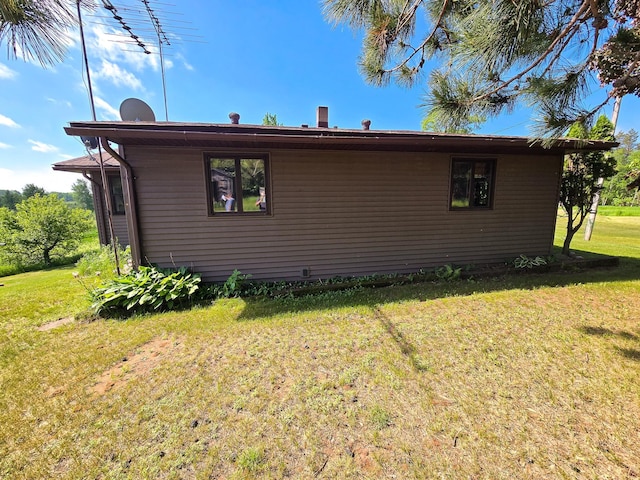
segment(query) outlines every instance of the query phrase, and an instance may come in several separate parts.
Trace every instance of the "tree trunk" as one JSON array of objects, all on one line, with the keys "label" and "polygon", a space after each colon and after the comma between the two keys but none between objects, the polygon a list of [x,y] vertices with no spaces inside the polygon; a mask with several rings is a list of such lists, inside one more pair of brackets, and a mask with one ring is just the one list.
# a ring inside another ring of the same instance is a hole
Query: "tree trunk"
[{"label": "tree trunk", "polygon": [[43,258],[45,266],[49,266],[51,265],[50,250],[51,249],[45,249],[43,252]]},{"label": "tree trunk", "polygon": [[566,230],[566,234],[562,249],[562,254],[568,256],[570,252],[570,246],[571,242],[576,230],[574,230],[573,225],[572,217],[571,213],[568,213],[567,225]]}]

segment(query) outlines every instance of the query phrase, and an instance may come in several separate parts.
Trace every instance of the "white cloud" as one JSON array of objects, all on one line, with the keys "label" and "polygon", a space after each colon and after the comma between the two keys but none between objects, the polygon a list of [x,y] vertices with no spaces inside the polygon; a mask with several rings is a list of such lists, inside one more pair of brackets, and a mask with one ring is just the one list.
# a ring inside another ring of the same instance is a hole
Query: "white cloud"
[{"label": "white cloud", "polygon": [[4,126],[12,128],[20,128],[20,125],[19,125],[14,121],[10,118],[0,114],[0,126]]},{"label": "white cloud", "polygon": [[37,169],[32,169],[27,171],[17,170],[13,170],[5,168],[0,168],[0,189],[8,189],[21,191],[25,185],[31,183],[43,188],[48,192],[56,191],[57,192],[70,192],[72,184],[79,178],[83,178],[79,174],[68,172],[61,172],[53,171],[50,166]]},{"label": "white cloud", "polygon": [[31,148],[34,152],[35,151],[43,153],[53,153],[58,152],[59,149],[56,146],[33,140],[31,140],[31,139],[27,141],[33,145]]},{"label": "white cloud", "polygon": [[0,149],[7,149],[12,148],[12,146],[8,144],[0,142]]},{"label": "white cloud", "polygon": [[17,76],[17,72],[16,72],[5,65],[1,63],[0,64],[0,79],[11,79],[16,77]]},{"label": "white cloud", "polygon": [[55,105],[64,106],[69,107],[67,108],[72,108],[72,104],[70,101],[66,100],[58,100],[54,98],[49,97],[45,98],[51,103]]},{"label": "white cloud", "polygon": [[94,102],[97,109],[102,110],[100,111],[106,115],[101,115],[107,120],[120,120],[120,116],[119,111],[104,100],[99,97],[95,97]]},{"label": "white cloud", "polygon": [[117,64],[102,58],[102,63],[100,69],[92,73],[93,78],[98,79],[106,80],[117,86],[124,86],[136,90],[142,90],[142,82],[133,74],[122,68]]},{"label": "white cloud", "polygon": [[[138,72],[150,68],[155,71],[159,71],[159,58],[157,54],[145,54],[143,50],[139,47],[129,35],[120,30],[100,24],[98,24],[91,29],[90,47],[89,49],[92,55],[96,55],[101,59],[105,59],[111,62],[122,62],[131,67]],[[155,52],[155,40],[148,41],[140,36],[140,39],[146,46],[148,51]],[[141,32],[136,32],[134,28],[133,33],[141,36]]]},{"label": "white cloud", "polygon": [[189,71],[194,71],[195,69],[192,64],[190,64],[182,54],[178,53],[176,56],[177,59],[181,61],[185,69]]}]

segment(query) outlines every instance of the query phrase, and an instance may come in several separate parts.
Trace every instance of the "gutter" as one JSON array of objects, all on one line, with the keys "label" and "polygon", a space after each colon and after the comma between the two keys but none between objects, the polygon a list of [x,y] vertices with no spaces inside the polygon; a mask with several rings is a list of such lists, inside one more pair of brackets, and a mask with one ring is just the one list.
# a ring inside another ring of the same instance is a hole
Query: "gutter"
[{"label": "gutter", "polygon": [[101,135],[100,140],[102,146],[121,166],[121,176],[124,186],[123,191],[127,213],[126,218],[133,265],[134,269],[141,265],[142,259],[137,210],[133,170],[126,160],[121,156],[109,145],[107,137]]}]

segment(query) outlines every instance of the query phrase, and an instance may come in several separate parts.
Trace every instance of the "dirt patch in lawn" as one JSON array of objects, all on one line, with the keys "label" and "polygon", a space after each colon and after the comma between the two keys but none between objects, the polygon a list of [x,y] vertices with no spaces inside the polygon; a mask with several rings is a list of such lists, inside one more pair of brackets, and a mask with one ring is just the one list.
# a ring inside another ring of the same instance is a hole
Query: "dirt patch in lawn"
[{"label": "dirt patch in lawn", "polygon": [[94,385],[90,388],[90,392],[97,395],[103,395],[110,391],[119,389],[130,381],[134,379],[142,377],[146,375],[168,356],[179,348],[180,343],[174,339],[164,339],[156,338],[146,343],[135,349],[131,354],[124,357],[116,364],[100,375]]},{"label": "dirt patch in lawn", "polygon": [[47,323],[38,327],[37,330],[40,331],[48,331],[61,326],[66,325],[73,322],[75,318],[71,317],[65,317],[52,322]]}]

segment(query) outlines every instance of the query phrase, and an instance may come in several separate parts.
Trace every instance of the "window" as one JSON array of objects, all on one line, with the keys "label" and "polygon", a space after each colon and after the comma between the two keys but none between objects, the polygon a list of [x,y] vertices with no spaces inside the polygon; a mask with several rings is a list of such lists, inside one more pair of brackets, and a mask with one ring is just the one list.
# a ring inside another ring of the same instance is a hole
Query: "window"
[{"label": "window", "polygon": [[207,158],[207,177],[209,181],[209,214],[267,214],[270,210],[269,197],[267,189],[267,159],[263,156],[216,156]]},{"label": "window", "polygon": [[109,175],[108,178],[109,189],[109,193],[111,198],[112,213],[116,215],[125,215],[125,205],[122,184],[120,175]]},{"label": "window", "polygon": [[450,209],[460,209],[491,208],[492,204],[495,163],[495,159],[481,159],[466,158],[462,159],[453,159],[451,170],[451,181],[450,204]]}]

